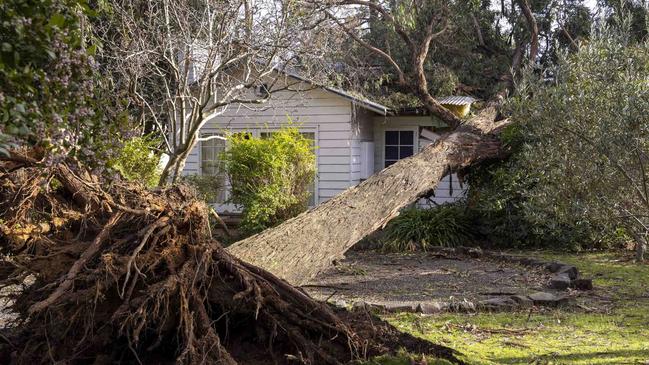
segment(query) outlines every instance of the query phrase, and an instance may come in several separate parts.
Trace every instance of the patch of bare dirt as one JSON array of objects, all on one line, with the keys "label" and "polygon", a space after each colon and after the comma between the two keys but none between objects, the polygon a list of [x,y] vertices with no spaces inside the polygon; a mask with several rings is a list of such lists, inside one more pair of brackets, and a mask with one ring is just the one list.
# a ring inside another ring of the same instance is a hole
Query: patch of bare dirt
[{"label": "patch of bare dirt", "polygon": [[500,295],[527,294],[540,290],[549,291],[545,286],[549,278],[547,272],[511,263],[500,262],[486,258],[475,258],[463,256],[449,256],[436,253],[385,253],[374,251],[350,251],[344,259],[303,287],[313,297],[321,300],[344,301],[349,304],[361,301],[376,304],[393,304],[397,303],[406,305],[424,302],[449,301],[478,301]]}]

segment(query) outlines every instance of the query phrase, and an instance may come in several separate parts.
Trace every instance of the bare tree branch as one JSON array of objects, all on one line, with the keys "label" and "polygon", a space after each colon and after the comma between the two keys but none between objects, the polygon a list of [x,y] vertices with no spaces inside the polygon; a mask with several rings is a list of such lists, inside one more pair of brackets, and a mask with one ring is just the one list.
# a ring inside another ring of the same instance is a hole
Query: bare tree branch
[{"label": "bare tree branch", "polygon": [[526,19],[530,33],[530,52],[529,59],[533,64],[536,60],[538,53],[539,44],[538,37],[539,33],[538,26],[533,14],[528,0],[518,0],[519,5]]},{"label": "bare tree branch", "polygon": [[372,52],[382,57],[394,68],[397,73],[399,81],[399,84],[404,85],[406,84],[406,80],[405,75],[401,68],[395,60],[389,54],[378,48],[373,46],[358,36],[353,30],[349,28],[342,22],[334,16],[328,11],[325,11],[325,13],[329,19],[333,20],[341,29],[360,45]]}]

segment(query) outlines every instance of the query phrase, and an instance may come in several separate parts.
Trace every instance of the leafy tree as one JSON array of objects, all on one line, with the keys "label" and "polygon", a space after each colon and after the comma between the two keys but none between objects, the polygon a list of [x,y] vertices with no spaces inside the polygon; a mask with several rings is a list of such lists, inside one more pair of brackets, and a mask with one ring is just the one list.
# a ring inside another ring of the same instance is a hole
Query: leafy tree
[{"label": "leafy tree", "polygon": [[273,93],[295,86],[297,81],[287,82],[284,74],[275,70],[300,66],[301,73],[307,73],[306,59],[319,60],[317,38],[309,33],[310,13],[293,0],[237,0],[233,1],[195,0],[164,1],[121,0],[112,2],[110,10],[96,22],[95,33],[102,41],[101,57],[117,91],[126,94],[129,112],[139,120],[146,131],[158,133],[162,141],[161,148],[169,158],[161,173],[160,184],[178,181],[190,152],[204,139],[200,134],[201,129],[211,120],[220,116],[232,105],[244,105],[248,108],[260,107],[270,99]]},{"label": "leafy tree", "polygon": [[614,26],[629,26],[629,40],[633,42],[639,42],[647,40],[649,20],[649,4],[643,0],[600,0],[600,4],[607,10],[607,15],[606,20],[609,25]]},{"label": "leafy tree", "polygon": [[[414,75],[417,71],[412,59],[415,53],[402,36],[406,32],[416,41],[422,40],[428,24],[434,23],[435,34],[430,43],[423,67],[428,91],[433,97],[459,93],[469,94],[488,100],[502,91],[500,80],[513,78],[509,70],[517,73],[525,58],[538,65],[550,65],[555,61],[559,52],[576,49],[580,41],[588,38],[593,19],[589,9],[582,0],[550,1],[546,0],[476,1],[467,0],[459,1],[415,0],[363,1],[342,0],[334,3],[362,5],[352,18],[347,11],[338,16],[340,23],[367,44],[357,42],[349,45],[353,50],[346,59],[348,66],[348,87],[355,87],[391,106],[421,106],[427,104],[418,99],[421,92],[414,87]],[[384,51],[392,60],[376,52],[371,47]],[[403,82],[399,71],[393,64],[397,64],[407,80]],[[360,68],[362,72],[354,72]]]},{"label": "leafy tree", "polygon": [[505,165],[491,171],[492,177],[504,176],[502,193],[498,194],[498,185],[480,194],[486,199],[495,200],[494,196],[518,203],[528,227],[540,234],[551,234],[555,237],[568,233],[568,237],[578,240],[589,238],[591,242],[578,242],[585,246],[622,234],[634,238],[640,260],[647,240],[649,209],[647,183],[647,153],[649,146],[649,86],[646,81],[649,76],[649,45],[635,42],[628,22],[623,30],[602,29],[576,53],[559,59],[552,81],[540,80],[521,84],[520,95],[509,104],[514,119],[521,121],[520,131],[522,140],[519,154]]},{"label": "leafy tree", "polygon": [[8,0],[0,3],[0,153],[7,154],[7,149],[12,146],[36,146],[45,151],[49,160],[65,157],[73,157],[84,160],[92,165],[102,167],[119,139],[119,132],[128,119],[120,111],[120,107],[98,75],[98,66],[93,57],[97,46],[89,36],[88,19],[96,15],[83,0],[42,0],[38,1]]}]

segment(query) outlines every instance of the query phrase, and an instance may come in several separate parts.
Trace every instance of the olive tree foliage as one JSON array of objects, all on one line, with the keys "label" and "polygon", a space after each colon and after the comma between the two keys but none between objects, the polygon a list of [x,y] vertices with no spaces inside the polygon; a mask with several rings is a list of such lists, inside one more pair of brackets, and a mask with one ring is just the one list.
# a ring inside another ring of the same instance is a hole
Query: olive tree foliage
[{"label": "olive tree foliage", "polygon": [[638,258],[642,259],[649,231],[649,59],[649,45],[645,42],[631,43],[628,28],[621,30],[602,29],[588,44],[582,46],[576,54],[560,59],[548,86],[541,80],[520,85],[521,96],[510,104],[513,117],[522,122],[521,129],[527,141],[523,148],[519,168],[523,168],[534,181],[529,188],[526,210],[529,218],[539,226],[547,226],[547,221],[564,222],[584,222],[592,226],[609,227],[603,232],[610,234],[618,227],[635,240]]},{"label": "olive tree foliage", "polygon": [[148,187],[156,187],[159,181],[160,170],[159,166],[160,158],[159,154],[154,152],[159,144],[159,141],[151,136],[137,136],[124,141],[121,147],[116,154],[116,156],[108,161],[108,166],[121,175],[126,181],[135,181],[143,184]]},{"label": "olive tree foliage", "polygon": [[[163,140],[162,151],[170,157],[161,174],[160,184],[177,181],[192,149],[200,142],[210,138],[223,138],[216,136],[203,137],[200,131],[210,119],[217,118],[233,105],[245,108],[262,107],[275,92],[291,88],[295,82],[275,70],[299,68],[300,73],[309,73],[308,61],[321,59],[316,43],[321,35],[309,33],[311,16],[293,0],[238,0],[230,1],[208,0],[120,0],[112,3],[112,10],[102,21],[96,32],[104,45],[102,56],[119,90],[126,90],[130,101],[129,108],[149,129],[160,134]],[[262,85],[266,89],[255,93]]]}]

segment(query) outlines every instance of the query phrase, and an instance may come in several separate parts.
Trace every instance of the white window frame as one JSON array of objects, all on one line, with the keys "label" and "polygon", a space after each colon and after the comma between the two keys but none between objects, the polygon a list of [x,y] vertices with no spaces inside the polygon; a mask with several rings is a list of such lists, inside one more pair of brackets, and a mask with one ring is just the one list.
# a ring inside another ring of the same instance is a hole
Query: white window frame
[{"label": "white window frame", "polygon": [[388,127],[383,129],[380,134],[379,138],[381,138],[381,148],[380,152],[381,156],[381,169],[387,168],[385,166],[386,159],[385,156],[385,146],[386,148],[385,140],[385,136],[386,132],[395,131],[413,131],[413,156],[419,152],[419,126],[400,126],[398,127]]},{"label": "white window frame", "polygon": [[[217,132],[207,132],[201,133],[200,137],[202,138],[216,135],[220,135],[224,136],[229,133],[249,133],[253,136],[257,137],[260,133],[258,131],[249,129],[238,129],[224,128]],[[219,213],[240,213],[242,208],[231,203],[213,203],[215,210]],[[226,202],[231,198],[231,183],[229,178],[226,174],[225,181],[225,188],[224,197]],[[199,173],[202,175],[203,168],[202,167],[203,162],[202,153],[202,147],[199,142],[198,150],[199,166]],[[225,147],[226,151],[229,147],[229,143],[226,139]]]},{"label": "white window frame", "polygon": [[[198,169],[199,175],[204,176],[203,171],[203,161],[204,163],[203,154],[203,147],[202,143],[208,142],[206,141],[198,141],[198,160],[199,164]],[[230,194],[230,185],[229,180],[226,175],[224,179],[224,201],[228,201]],[[223,132],[204,132],[200,134],[199,138],[207,138],[213,136],[223,136],[226,134]],[[226,205],[223,203],[215,202],[209,204],[222,205]],[[227,150],[229,142],[225,141],[225,149]]]}]

